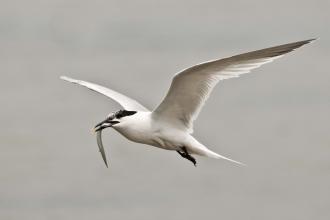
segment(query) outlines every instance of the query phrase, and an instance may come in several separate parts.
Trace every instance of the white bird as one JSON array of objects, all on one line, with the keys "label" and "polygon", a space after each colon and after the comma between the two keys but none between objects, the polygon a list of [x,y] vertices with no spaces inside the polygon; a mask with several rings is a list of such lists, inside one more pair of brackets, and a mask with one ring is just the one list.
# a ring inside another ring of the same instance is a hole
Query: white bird
[{"label": "white bird", "polygon": [[164,149],[176,151],[184,158],[189,159],[196,167],[196,159],[191,155],[193,154],[217,159],[221,158],[242,165],[244,164],[213,152],[202,144],[192,136],[193,130],[193,123],[211,92],[217,83],[222,80],[237,77],[274,60],[302,46],[315,40],[313,39],[301,41],[268,48],[251,52],[241,54],[223,59],[219,59],[195,65],[176,74],[173,79],[169,91],[161,103],[152,112],[135,100],[120,93],[99,85],[84,81],[62,76],[61,79],[87,87],[108,97],[119,103],[124,109],[108,115],[105,120],[95,126],[95,130],[97,133],[97,142],[104,161],[107,167],[107,162],[101,138],[101,132],[104,128],[111,127],[120,133],[128,139],[134,142],[150,145]]}]

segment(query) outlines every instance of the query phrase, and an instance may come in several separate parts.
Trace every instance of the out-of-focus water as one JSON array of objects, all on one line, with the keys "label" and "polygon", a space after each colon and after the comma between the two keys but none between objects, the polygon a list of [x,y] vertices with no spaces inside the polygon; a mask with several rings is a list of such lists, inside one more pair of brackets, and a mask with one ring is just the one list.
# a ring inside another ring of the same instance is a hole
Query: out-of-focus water
[{"label": "out-of-focus water", "polygon": [[[212,219],[290,220],[330,219],[330,189],[330,76],[328,68],[330,43],[329,20],[329,1],[218,1],[79,1],[2,1],[0,9],[0,101],[1,105],[0,144],[0,219],[23,219],[27,220],[50,219]],[[97,149],[95,137],[90,131],[91,127],[101,120],[111,111],[118,110],[119,106],[105,97],[59,80],[59,75],[66,75],[103,84],[138,99],[152,110],[166,93],[174,73],[199,62],[313,37],[321,37],[318,41],[238,79],[224,81],[216,88],[195,124],[195,137],[213,150],[249,165],[243,168],[222,160],[198,158],[198,168],[175,153],[129,142],[112,130],[106,130],[104,142],[110,162],[110,168],[106,169]]]}]

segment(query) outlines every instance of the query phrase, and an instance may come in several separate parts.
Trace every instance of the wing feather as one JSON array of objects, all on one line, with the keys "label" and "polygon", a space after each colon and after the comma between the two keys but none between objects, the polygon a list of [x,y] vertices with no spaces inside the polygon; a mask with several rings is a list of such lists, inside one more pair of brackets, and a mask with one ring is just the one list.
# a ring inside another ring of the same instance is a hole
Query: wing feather
[{"label": "wing feather", "polygon": [[104,95],[110,98],[120,104],[124,109],[129,110],[145,111],[149,111],[148,109],[135,100],[124,95],[120,93],[105,87],[92,83],[80,80],[73,79],[65,76],[61,76],[60,78],[66,81],[86,87],[91,90],[95,91]]},{"label": "wing feather", "polygon": [[157,108],[153,112],[153,117],[158,120],[163,120],[174,124],[182,129],[187,129],[191,134],[193,130],[193,123],[211,92],[217,83],[221,80],[238,77],[242,74],[248,73],[252,70],[283,56],[283,55],[292,51],[306,44],[311,42],[316,39],[311,39],[309,40],[301,41],[250,52],[222,59],[202,63],[186,69],[176,74],[172,81],[170,88],[166,96]]}]

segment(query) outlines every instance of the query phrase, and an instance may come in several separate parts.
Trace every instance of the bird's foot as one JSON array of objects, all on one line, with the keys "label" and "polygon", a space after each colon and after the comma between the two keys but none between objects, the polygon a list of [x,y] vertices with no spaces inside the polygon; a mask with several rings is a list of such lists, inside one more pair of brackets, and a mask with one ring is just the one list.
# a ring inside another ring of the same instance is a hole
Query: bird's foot
[{"label": "bird's foot", "polygon": [[182,149],[182,152],[178,150],[177,152],[184,158],[192,162],[194,164],[195,168],[197,163],[195,158],[193,157],[188,153],[186,148],[184,147],[180,148]]}]

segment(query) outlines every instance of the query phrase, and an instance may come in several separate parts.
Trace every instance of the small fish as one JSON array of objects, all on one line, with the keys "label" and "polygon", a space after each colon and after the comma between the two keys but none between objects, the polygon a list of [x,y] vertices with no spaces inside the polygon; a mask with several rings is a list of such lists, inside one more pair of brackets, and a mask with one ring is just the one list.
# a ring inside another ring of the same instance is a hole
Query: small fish
[{"label": "small fish", "polygon": [[96,132],[97,142],[99,149],[100,152],[107,168],[108,168],[108,165],[106,156],[102,141],[102,130],[100,130]]}]

